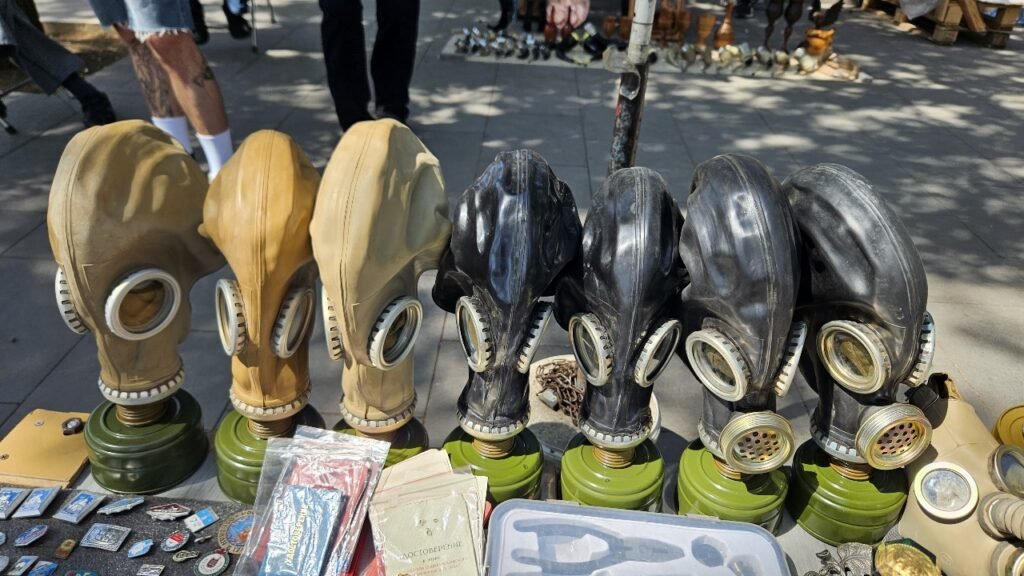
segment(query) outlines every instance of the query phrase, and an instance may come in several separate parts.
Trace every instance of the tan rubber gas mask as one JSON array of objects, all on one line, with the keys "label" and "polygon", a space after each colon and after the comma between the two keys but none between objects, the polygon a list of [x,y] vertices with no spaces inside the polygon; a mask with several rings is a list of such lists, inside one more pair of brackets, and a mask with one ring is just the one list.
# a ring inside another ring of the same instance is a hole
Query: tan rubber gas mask
[{"label": "tan rubber gas mask", "polygon": [[224,255],[236,278],[217,281],[215,294],[218,328],[224,351],[232,357],[231,402],[242,415],[257,421],[282,421],[299,412],[309,400],[308,346],[315,309],[314,289],[316,273],[309,230],[320,176],[291,137],[267,129],[250,135],[212,182],[204,207],[204,221],[200,232],[212,240]]},{"label": "tan rubber gas mask", "polygon": [[934,374],[926,385],[912,390],[911,402],[924,410],[934,429],[929,450],[906,469],[912,489],[899,528],[902,535],[911,538],[935,554],[938,564],[947,576],[1024,576],[1024,549],[1019,541],[1024,537],[1024,449],[996,441],[969,403],[963,400],[952,381],[945,374]]},{"label": "tan rubber gas mask", "polygon": [[832,457],[851,464],[886,470],[906,466],[927,450],[932,426],[916,406],[895,401],[900,384],[913,387],[924,383],[934,351],[934,326],[926,309],[928,288],[923,265],[911,238],[900,220],[860,175],[842,166],[825,164],[798,171],[783,184],[801,239],[801,284],[796,317],[808,324],[808,336],[800,368],[806,380],[817,393],[820,401],[812,420],[812,434],[817,444]]},{"label": "tan rubber gas mask", "polygon": [[469,378],[457,404],[460,425],[466,433],[483,440],[498,441],[514,437],[525,427],[529,414],[529,369],[550,316],[552,305],[539,298],[553,294],[558,277],[577,253],[582,231],[572,192],[556,175],[541,156],[527,149],[501,153],[460,198],[454,212],[454,229],[449,249],[444,253],[433,292],[434,301],[443,309],[453,312],[469,367]]},{"label": "tan rubber gas mask", "polygon": [[370,433],[385,433],[396,429],[412,418],[415,405],[411,354],[424,316],[418,297],[417,280],[424,271],[435,268],[451,234],[446,193],[438,162],[408,128],[392,119],[358,123],[346,131],[328,164],[323,177],[311,225],[313,249],[324,287],[324,318],[329,347],[334,357],[344,357],[342,416],[354,429]]},{"label": "tan rubber gas mask", "polygon": [[576,360],[588,383],[581,412],[580,428],[593,445],[610,450],[627,450],[642,443],[652,431],[650,406],[653,385],[671,359],[683,331],[674,310],[686,277],[678,251],[681,215],[660,174],[645,168],[623,168],[610,176],[595,199],[584,226],[580,254],[557,287],[555,317],[567,329]]},{"label": "tan rubber gas mask", "polygon": [[198,233],[208,181],[196,162],[159,129],[140,121],[124,121],[83,131],[72,139],[61,158],[50,193],[47,220],[50,245],[58,265],[55,282],[57,304],[68,327],[80,334],[90,330],[96,338],[100,368],[99,388],[106,399],[122,406],[147,406],[171,396],[182,384],[185,372],[176,347],[188,334],[191,310],[188,294],[197,279],[224,265],[214,246]]},{"label": "tan rubber gas mask", "polygon": [[786,199],[777,182],[760,162],[747,156],[722,155],[702,163],[696,169],[687,202],[687,216],[681,234],[680,253],[691,281],[682,294],[683,347],[688,365],[705,388],[703,413],[697,429],[704,446],[738,473],[766,473],[781,467],[791,456],[795,442],[789,421],[774,412],[776,397],[784,395],[793,381],[806,335],[805,324],[792,321],[798,280],[797,257],[794,225]]}]

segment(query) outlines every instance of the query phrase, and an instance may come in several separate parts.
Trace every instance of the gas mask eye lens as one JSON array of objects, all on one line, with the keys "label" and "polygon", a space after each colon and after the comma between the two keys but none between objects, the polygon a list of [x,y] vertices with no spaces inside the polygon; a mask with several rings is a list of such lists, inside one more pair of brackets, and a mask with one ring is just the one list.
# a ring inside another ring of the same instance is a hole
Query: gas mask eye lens
[{"label": "gas mask eye lens", "polygon": [[612,353],[611,344],[606,332],[595,314],[588,313],[575,315],[571,318],[569,326],[570,342],[579,365],[589,383],[595,386],[603,386],[610,376],[612,367]]},{"label": "gas mask eye lens", "polygon": [[272,338],[272,349],[279,358],[286,359],[291,357],[298,349],[311,325],[314,308],[313,293],[310,288],[292,288],[284,299],[274,327]]},{"label": "gas mask eye lens", "polygon": [[115,335],[126,340],[136,341],[150,338],[164,329],[174,320],[181,301],[181,289],[176,279],[165,271],[153,268],[149,268],[127,275],[111,292],[105,306],[105,318],[108,326]]},{"label": "gas mask eye lens", "polygon": [[369,345],[369,355],[372,365],[381,370],[389,370],[401,363],[411,352],[421,327],[422,313],[422,306],[416,299],[401,296],[390,303],[379,316],[371,333]]},{"label": "gas mask eye lens", "polygon": [[933,462],[923,467],[916,475],[914,485],[915,495],[919,503],[928,514],[940,520],[960,520],[972,513],[978,503],[978,491],[976,483],[969,473],[958,465],[948,462]]},{"label": "gas mask eye lens", "polygon": [[645,388],[651,386],[669,364],[672,354],[676,347],[681,336],[681,326],[677,320],[670,320],[660,325],[647,340],[639,355],[634,373],[634,378],[638,385]]},{"label": "gas mask eye lens", "polygon": [[244,348],[246,337],[246,330],[244,314],[239,288],[236,281],[221,278],[216,284],[215,291],[215,306],[220,340],[225,353],[229,356],[239,354]]},{"label": "gas mask eye lens", "polygon": [[87,326],[83,323],[76,310],[65,274],[62,268],[58,267],[55,277],[54,287],[56,300],[62,319],[68,328],[73,332],[77,334],[85,334],[88,330]]},{"label": "gas mask eye lens", "polygon": [[482,372],[490,366],[492,355],[492,345],[489,325],[481,313],[482,305],[478,298],[464,296],[458,300],[455,313],[459,336],[469,367],[476,372]]},{"label": "gas mask eye lens", "polygon": [[691,334],[687,337],[685,347],[688,360],[697,377],[712,393],[726,401],[738,401],[746,394],[749,378],[749,372],[746,363],[733,343],[718,330],[713,328],[706,328]]},{"label": "gas mask eye lens", "polygon": [[871,393],[880,389],[889,376],[890,360],[881,341],[873,329],[866,325],[850,321],[834,321],[825,324],[821,329],[818,339],[820,355],[829,373],[839,384],[856,393]]},{"label": "gas mask eye lens", "polygon": [[989,465],[990,475],[995,485],[1002,491],[1024,498],[1024,450],[1012,445],[1002,444],[994,451]]}]

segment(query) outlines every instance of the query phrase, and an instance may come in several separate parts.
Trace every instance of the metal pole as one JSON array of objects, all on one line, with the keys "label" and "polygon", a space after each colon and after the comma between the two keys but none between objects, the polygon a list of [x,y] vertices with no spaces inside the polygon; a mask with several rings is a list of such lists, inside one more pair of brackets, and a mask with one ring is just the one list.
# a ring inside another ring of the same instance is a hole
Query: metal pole
[{"label": "metal pole", "polygon": [[615,115],[609,175],[617,170],[634,165],[639,135],[648,73],[651,35],[657,0],[636,0],[635,8],[625,62],[616,64],[606,59],[606,66],[621,73]]}]

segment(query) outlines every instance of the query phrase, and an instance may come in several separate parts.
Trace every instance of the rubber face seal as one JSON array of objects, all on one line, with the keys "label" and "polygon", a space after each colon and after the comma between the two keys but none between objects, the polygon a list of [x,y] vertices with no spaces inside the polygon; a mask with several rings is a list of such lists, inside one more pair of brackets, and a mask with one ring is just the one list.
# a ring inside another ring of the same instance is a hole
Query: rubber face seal
[{"label": "rubber face seal", "polygon": [[[688,360],[697,377],[713,394],[726,401],[738,401],[746,395],[750,376],[750,371],[735,345],[719,331],[713,328],[706,328],[689,334],[686,340],[685,347]],[[730,373],[732,383],[726,381],[720,373],[723,366],[714,366],[706,353],[705,347],[716,354]]]},{"label": "rubber face seal", "polygon": [[570,342],[579,367],[590,384],[598,387],[606,384],[612,373],[613,353],[610,339],[597,316],[591,313],[576,314],[569,320],[569,332]]},{"label": "rubber face seal", "polygon": [[[111,291],[105,305],[105,320],[112,333],[123,340],[138,341],[150,338],[162,331],[173,321],[181,304],[182,292],[178,281],[166,271],[155,268],[147,268],[130,274],[121,280]],[[124,325],[120,312],[125,300],[133,290],[148,282],[156,282],[163,288],[165,295],[161,308],[152,318],[139,328],[131,329]]]},{"label": "rubber face seal", "polygon": [[799,321],[792,324],[788,340],[786,352],[784,356],[778,373],[775,379],[773,388],[778,397],[783,397],[788,393],[797,372],[800,358],[805,344],[808,330],[805,322]]},{"label": "rubber face seal", "polygon": [[[830,322],[822,326],[818,336],[818,349],[819,355],[829,374],[843,387],[855,393],[866,394],[878,391],[888,381],[891,370],[890,358],[880,338],[873,328],[868,325],[852,321],[839,320]],[[866,357],[857,360],[866,360],[869,366],[849,366],[855,363],[848,357],[851,351],[861,352]],[[867,375],[856,374],[853,369],[869,368],[871,372]],[[836,340],[839,338],[846,338],[846,346]]]},{"label": "rubber face seal", "polygon": [[84,334],[88,332],[88,328],[81,319],[76,310],[68,283],[62,267],[58,267],[55,276],[54,287],[56,302],[60,312],[63,321],[68,328],[76,334]]},{"label": "rubber face seal", "polygon": [[[661,324],[646,341],[640,352],[634,371],[634,380],[640,387],[650,387],[664,371],[669,364],[682,333],[681,324],[676,320],[670,320]],[[656,363],[651,371],[652,362]]]},{"label": "rubber face seal", "polygon": [[[418,300],[408,297],[399,297],[386,306],[379,316],[371,332],[368,348],[370,361],[375,368],[382,370],[390,370],[402,362],[412,351],[422,325],[422,307]],[[402,318],[406,321],[399,326],[393,342],[388,341],[392,331]]]},{"label": "rubber face seal", "polygon": [[719,441],[722,452],[728,465],[744,474],[758,474],[770,472],[783,466],[790,458],[794,450],[795,440],[791,425],[785,418],[773,412],[764,411],[739,414],[723,427]]},{"label": "rubber face seal", "polygon": [[[969,472],[960,466],[952,462],[936,461],[923,466],[916,474],[913,481],[913,491],[919,505],[929,516],[941,521],[960,521],[973,513],[979,501],[979,494],[976,482]],[[938,473],[951,474],[963,481],[964,486],[968,491],[964,504],[956,509],[950,510],[940,508],[926,497],[924,485],[929,476]]]},{"label": "rubber face seal", "polygon": [[344,349],[340,326],[337,313],[325,289],[321,286],[321,305],[324,331],[329,357],[334,361],[341,360],[344,356]]},{"label": "rubber face seal", "polygon": [[542,336],[551,318],[553,309],[553,305],[548,302],[538,302],[534,310],[531,321],[528,327],[528,333],[521,348],[516,368],[521,374],[529,374],[530,366],[538,348]]},{"label": "rubber face seal", "polygon": [[272,349],[275,355],[283,359],[290,358],[300,347],[310,330],[315,307],[313,289],[302,287],[292,287],[284,299],[274,325],[271,341]]},{"label": "rubber face seal", "polygon": [[934,320],[929,312],[925,312],[919,338],[918,351],[915,363],[910,374],[907,378],[905,384],[910,387],[916,387],[921,385],[927,380],[934,356],[936,343],[936,330]]},{"label": "rubber face seal", "polygon": [[237,281],[228,279],[220,279],[215,285],[215,306],[219,336],[224,352],[229,356],[237,355],[244,350],[246,341],[246,322],[239,287]]},{"label": "rubber face seal", "polygon": [[460,341],[469,366],[474,372],[480,373],[489,368],[493,359],[493,343],[489,324],[484,316],[480,312],[483,308],[482,304],[476,296],[463,296],[458,300],[455,311],[456,322]]}]

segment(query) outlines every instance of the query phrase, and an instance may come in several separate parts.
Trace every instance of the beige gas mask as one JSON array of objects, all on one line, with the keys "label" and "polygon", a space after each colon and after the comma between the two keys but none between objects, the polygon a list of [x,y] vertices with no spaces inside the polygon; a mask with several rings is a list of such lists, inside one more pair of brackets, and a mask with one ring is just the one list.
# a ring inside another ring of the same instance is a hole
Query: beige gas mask
[{"label": "beige gas mask", "polygon": [[412,418],[415,405],[411,354],[424,316],[417,292],[417,280],[424,271],[435,268],[451,234],[445,188],[437,160],[406,126],[389,119],[354,124],[344,135],[325,169],[310,229],[314,254],[324,286],[323,307],[326,335],[332,358],[344,357],[342,415],[349,425],[363,433],[386,433],[397,429]]},{"label": "beige gas mask", "polygon": [[953,382],[944,374],[934,374],[927,385],[913,390],[911,401],[924,410],[934,428],[930,448],[907,468],[908,480],[912,487],[899,528],[902,535],[913,539],[935,555],[939,566],[948,576],[1024,576],[1024,550],[1019,543],[1024,536],[1024,450],[1011,445],[998,443],[979,418],[970,404],[961,399]]},{"label": "beige gas mask", "polygon": [[200,232],[213,241],[226,258],[237,280],[221,279],[216,283],[216,312],[221,344],[232,360],[231,404],[243,415],[257,422],[281,422],[286,429],[291,417],[307,404],[309,396],[308,345],[315,308],[314,287],[316,274],[309,229],[319,183],[319,175],[295,142],[289,136],[265,129],[249,136],[212,182],[204,207],[204,219]]},{"label": "beige gas mask", "polygon": [[[125,121],[86,130],[73,138],[63,154],[52,185],[47,215],[49,242],[58,266],[55,282],[57,302],[66,324],[77,333],[92,331],[96,339],[100,366],[99,388],[106,399],[124,408],[152,405],[171,396],[181,386],[185,372],[176,347],[187,336],[190,320],[189,292],[197,279],[224,264],[214,247],[198,233],[208,181],[196,163],[161,130],[140,121]],[[133,413],[143,420],[152,420],[153,415],[143,416],[130,410],[118,413],[131,423]]]}]

